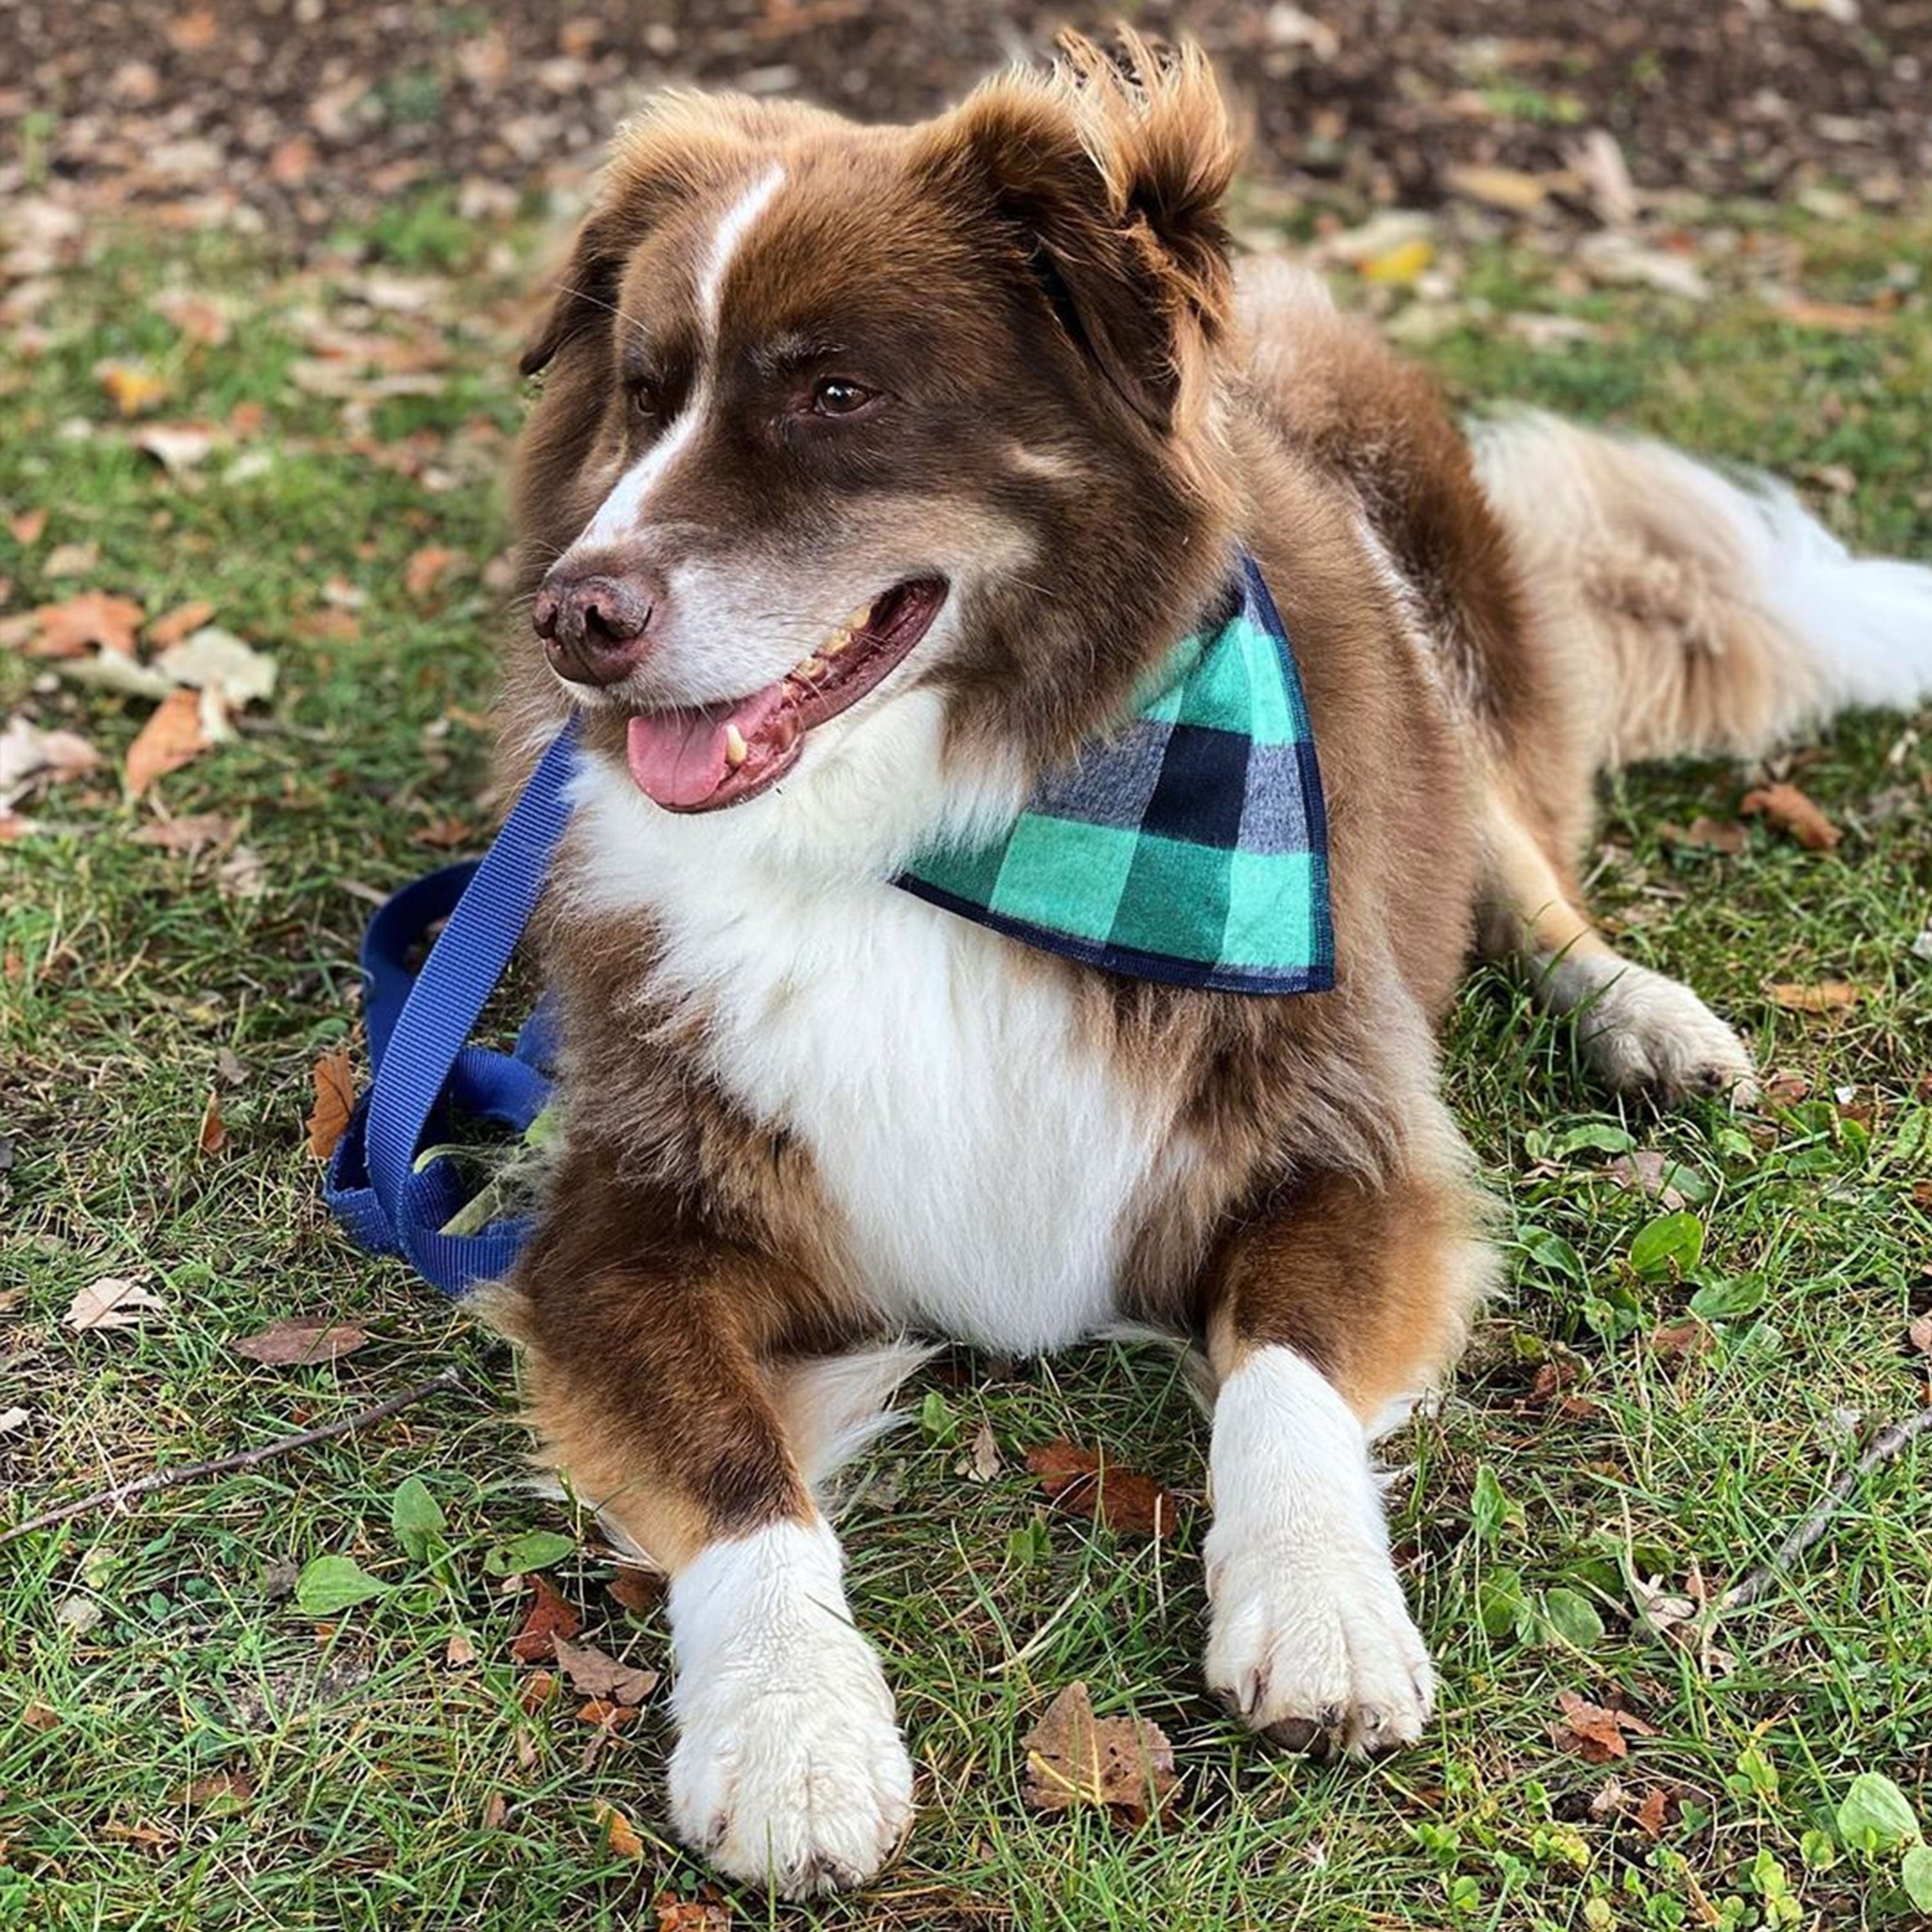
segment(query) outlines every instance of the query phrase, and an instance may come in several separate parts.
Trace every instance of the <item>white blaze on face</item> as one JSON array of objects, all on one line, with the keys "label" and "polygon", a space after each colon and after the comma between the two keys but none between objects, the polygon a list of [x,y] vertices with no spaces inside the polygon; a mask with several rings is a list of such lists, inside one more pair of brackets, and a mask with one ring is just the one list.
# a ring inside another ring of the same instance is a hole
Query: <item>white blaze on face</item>
[{"label": "white blaze on face", "polygon": [[774,164],[724,214],[713,236],[699,280],[698,294],[703,347],[701,362],[684,407],[666,433],[619,478],[573,548],[603,546],[620,542],[634,532],[646,513],[649,499],[660,482],[696,437],[710,407],[722,288],[731,263],[749,231],[776,194],[785,178],[784,168]]}]

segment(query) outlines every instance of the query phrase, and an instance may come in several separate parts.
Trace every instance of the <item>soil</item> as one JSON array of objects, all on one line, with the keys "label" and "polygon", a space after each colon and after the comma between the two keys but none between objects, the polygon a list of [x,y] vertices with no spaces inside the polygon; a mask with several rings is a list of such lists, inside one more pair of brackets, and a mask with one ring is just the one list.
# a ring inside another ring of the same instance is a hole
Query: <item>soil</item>
[{"label": "soil", "polygon": [[[11,0],[0,47],[0,123],[19,130],[0,170],[0,196],[43,191],[88,209],[136,204],[184,227],[224,220],[267,229],[301,250],[420,191],[445,186],[466,219],[506,217],[532,189],[579,184],[612,124],[650,88],[676,81],[807,96],[868,120],[928,113],[993,67],[1043,51],[1061,14],[991,0],[520,0],[498,7],[382,0]],[[1544,175],[1565,164],[1585,134],[1608,130],[1640,191],[1785,196],[1831,184],[1880,205],[1910,194],[1932,171],[1932,0],[1310,0],[1305,7],[1203,0],[1130,9],[1143,28],[1171,31],[1182,12],[1244,101],[1252,124],[1252,166],[1309,200],[1360,213],[1378,205],[1429,206],[1450,191],[1455,170],[1500,166]]]}]

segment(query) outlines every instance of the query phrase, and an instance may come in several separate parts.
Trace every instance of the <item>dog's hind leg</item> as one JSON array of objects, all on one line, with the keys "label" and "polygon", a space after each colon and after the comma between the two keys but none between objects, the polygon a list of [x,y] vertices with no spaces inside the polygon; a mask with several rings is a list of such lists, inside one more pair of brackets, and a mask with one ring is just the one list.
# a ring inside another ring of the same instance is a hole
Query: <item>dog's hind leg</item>
[{"label": "dog's hind leg", "polygon": [[1688,986],[1621,956],[1579,907],[1578,896],[1523,818],[1492,785],[1484,817],[1484,862],[1479,934],[1485,956],[1518,970],[1544,1010],[1574,1018],[1584,1058],[1600,1079],[1616,1091],[1642,1091],[1667,1102],[1695,1095],[1726,1096],[1744,1105],[1755,1097],[1754,1066],[1748,1048]]},{"label": "dog's hind leg", "polygon": [[[679,1736],[668,1772],[673,1816],[679,1834],[730,1876],[797,1896],[864,1881],[876,1871],[910,1822],[911,1769],[878,1658],[851,1622],[842,1582],[842,1551],[808,1487],[814,1461],[856,1439],[855,1381],[788,1367],[787,1349],[838,1343],[838,1324],[802,1269],[683,1226],[676,1201],[628,1192],[606,1165],[572,1150],[531,1248],[487,1312],[525,1346],[530,1412],[544,1454],[620,1540],[667,1570]],[[896,1362],[872,1356],[868,1394]]]},{"label": "dog's hind leg", "polygon": [[1432,1094],[1409,1102],[1412,1154],[1403,1172],[1380,1181],[1342,1172],[1300,1174],[1228,1239],[1210,1270],[1206,1307],[1210,1359],[1218,1379],[1210,1460],[1214,1515],[1204,1549],[1210,1617],[1205,1669],[1210,1690],[1268,1741],[1316,1752],[1377,1752],[1417,1740],[1434,1702],[1434,1674],[1393,1564],[1368,1441],[1377,1418],[1432,1382],[1447,1365],[1491,1269],[1490,1252],[1474,1232],[1480,1213],[1461,1140]]}]

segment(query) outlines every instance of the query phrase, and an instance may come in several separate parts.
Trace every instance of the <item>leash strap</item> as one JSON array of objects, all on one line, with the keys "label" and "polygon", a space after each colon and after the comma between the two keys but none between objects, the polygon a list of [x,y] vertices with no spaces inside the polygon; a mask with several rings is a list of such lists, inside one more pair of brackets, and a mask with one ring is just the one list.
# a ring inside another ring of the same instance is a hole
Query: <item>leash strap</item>
[{"label": "leash strap", "polygon": [[[485,857],[442,868],[400,890],[383,904],[368,926],[361,954],[372,1078],[329,1164],[323,1190],[327,1204],[359,1245],[373,1253],[404,1256],[445,1294],[457,1295],[506,1272],[528,1237],[527,1218],[497,1221],[475,1234],[449,1235],[440,1231],[465,1204],[467,1189],[457,1164],[445,1156],[417,1166],[425,1139],[442,1139],[451,1110],[523,1132],[540,1112],[549,1095],[552,1031],[548,1010],[541,1004],[522,1028],[512,1054],[469,1046],[468,1040],[530,921],[571,813],[566,793],[576,754],[574,722],[553,740]],[[448,920],[418,973],[410,970],[409,956],[439,920]]]}]

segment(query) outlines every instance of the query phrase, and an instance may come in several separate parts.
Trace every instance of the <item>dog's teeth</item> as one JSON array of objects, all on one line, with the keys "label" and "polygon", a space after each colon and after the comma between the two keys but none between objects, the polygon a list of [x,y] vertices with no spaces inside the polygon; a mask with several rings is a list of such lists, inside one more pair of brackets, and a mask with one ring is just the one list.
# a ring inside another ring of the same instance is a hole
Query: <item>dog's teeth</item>
[{"label": "dog's teeth", "polygon": [[850,628],[841,627],[820,648],[825,657],[833,657],[842,652],[852,643],[854,633]]},{"label": "dog's teeth", "polygon": [[748,756],[748,748],[745,740],[737,727],[728,724],[724,729],[725,756],[728,766],[734,770],[745,763]]},{"label": "dog's teeth", "polygon": [[808,683],[814,682],[824,675],[828,668],[824,658],[814,656],[801,662],[792,674],[796,677]]}]

